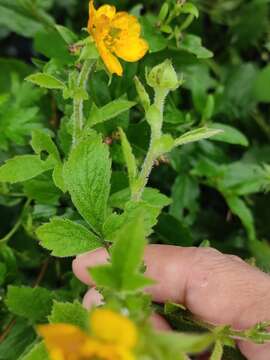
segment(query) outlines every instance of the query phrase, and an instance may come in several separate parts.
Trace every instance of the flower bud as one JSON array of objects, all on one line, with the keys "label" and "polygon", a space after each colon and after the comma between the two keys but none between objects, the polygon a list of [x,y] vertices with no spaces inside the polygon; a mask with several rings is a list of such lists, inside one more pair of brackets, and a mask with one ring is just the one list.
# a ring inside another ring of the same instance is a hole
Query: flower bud
[{"label": "flower bud", "polygon": [[148,85],[157,90],[160,89],[169,91],[176,90],[180,85],[177,74],[173,66],[171,61],[167,59],[161,64],[154,67],[150,72],[146,74],[146,77]]}]

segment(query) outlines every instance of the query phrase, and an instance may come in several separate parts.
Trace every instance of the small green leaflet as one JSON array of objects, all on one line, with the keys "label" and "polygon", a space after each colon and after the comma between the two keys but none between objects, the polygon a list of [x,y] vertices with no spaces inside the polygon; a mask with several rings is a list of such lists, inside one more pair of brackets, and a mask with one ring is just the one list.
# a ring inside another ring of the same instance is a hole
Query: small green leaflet
[{"label": "small green leaflet", "polygon": [[55,162],[55,165],[53,171],[53,180],[56,186],[64,192],[66,192],[63,176],[63,166],[58,149],[51,137],[48,133],[43,130],[36,130],[32,132],[32,136],[31,145],[33,149],[36,153],[40,155],[42,151],[46,151],[49,155]]},{"label": "small green leaflet", "polygon": [[49,89],[64,89],[65,85],[62,81],[58,79],[51,75],[43,73],[35,73],[37,74],[33,74],[27,77],[25,80],[41,87]]},{"label": "small green leaflet", "polygon": [[218,123],[214,123],[208,126],[211,129],[219,130],[223,131],[221,132],[215,136],[214,136],[212,140],[224,142],[226,143],[240,145],[245,147],[249,145],[249,141],[245,135],[237,129],[231,126],[224,124]]},{"label": "small green leaflet", "polygon": [[97,237],[92,232],[82,225],[81,225],[70,220],[58,217],[55,217],[48,223],[41,225],[36,231],[37,236],[40,240],[43,247],[52,251],[52,255],[59,257],[66,257],[73,256],[89,251],[93,250],[101,246],[101,243]]},{"label": "small green leaflet", "polygon": [[87,124],[87,126],[91,127],[97,124],[107,121],[116,117],[122,113],[127,111],[137,104],[136,103],[136,102],[129,101],[121,98],[111,102],[100,108],[99,108],[94,104],[93,104],[89,117]]},{"label": "small green leaflet", "polygon": [[119,129],[121,140],[122,149],[125,160],[127,166],[129,179],[129,181],[131,186],[133,182],[136,178],[137,174],[137,170],[136,159],[132,151],[132,148],[126,135],[124,131],[120,128]]},{"label": "small green leaflet", "polygon": [[106,216],[108,199],[110,191],[111,163],[108,147],[102,142],[102,138],[93,131],[90,135],[78,142],[78,143],[72,150],[68,160],[64,167],[64,172],[65,184],[71,196],[74,205],[82,216],[96,232],[100,233]]},{"label": "small green leaflet", "polygon": [[175,141],[175,146],[178,146],[194,142],[209,138],[216,135],[221,133],[222,131],[223,130],[215,129],[211,129],[207,127],[203,127],[193,130],[190,131],[181,136],[177,139]]},{"label": "small green leaflet", "polygon": [[129,222],[124,224],[121,230],[117,232],[117,236],[111,250],[111,264],[100,266],[90,269],[90,273],[98,286],[112,289],[112,290],[124,292],[134,291],[153,284],[152,280],[146,278],[139,270],[143,260],[143,256],[146,242],[143,217],[139,214]]}]

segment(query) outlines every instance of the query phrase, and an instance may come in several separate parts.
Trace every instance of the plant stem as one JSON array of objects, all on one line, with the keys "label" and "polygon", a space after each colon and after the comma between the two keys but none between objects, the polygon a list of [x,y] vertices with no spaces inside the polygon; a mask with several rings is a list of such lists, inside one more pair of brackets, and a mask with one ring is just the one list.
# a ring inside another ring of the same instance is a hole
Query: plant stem
[{"label": "plant stem", "polygon": [[154,105],[158,110],[159,116],[155,119],[155,123],[151,127],[151,138],[149,148],[137,180],[132,190],[132,200],[137,202],[140,201],[144,190],[148,182],[148,180],[158,155],[156,154],[155,147],[155,143],[161,138],[162,134],[163,117],[164,109],[164,105],[165,99],[168,94],[168,91],[156,91],[155,96],[155,100]]},{"label": "plant stem", "polygon": [[[73,122],[74,120],[73,128],[73,144],[74,146],[77,142],[83,128],[84,123],[83,104],[84,100],[82,96],[75,96],[73,103]],[[92,60],[86,60],[83,64],[82,68],[78,77],[76,86],[76,90],[83,89],[81,90],[86,90],[86,87],[89,75],[93,67],[94,63]]]}]

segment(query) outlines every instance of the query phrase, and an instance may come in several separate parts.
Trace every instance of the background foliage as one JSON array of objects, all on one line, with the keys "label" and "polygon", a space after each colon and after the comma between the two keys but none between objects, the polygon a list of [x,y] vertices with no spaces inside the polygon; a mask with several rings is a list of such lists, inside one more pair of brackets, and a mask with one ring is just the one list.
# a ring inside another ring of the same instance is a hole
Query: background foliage
[{"label": "background foliage", "polygon": [[[219,250],[253,260],[267,272],[270,268],[269,225],[270,143],[270,64],[269,0],[193,0],[200,10],[200,15],[188,30],[188,35],[172,46],[168,39],[170,31],[158,16],[163,1],[149,0],[134,5],[133,1],[116,0],[107,2],[137,14],[142,13],[141,21],[145,37],[150,44],[151,52],[138,64],[126,64],[125,79],[114,78],[108,90],[106,74],[98,73],[92,76],[90,86],[92,100],[103,112],[108,121],[96,126],[110,146],[113,165],[111,195],[115,194],[127,187],[128,183],[117,127],[121,126],[125,131],[138,158],[146,154],[149,138],[149,130],[146,121],[141,121],[142,108],[126,102],[137,100],[133,79],[136,74],[143,79],[145,66],[150,67],[169,57],[184,81],[182,88],[170,95],[165,112],[165,127],[167,132],[179,136],[194,125],[214,124],[227,131],[210,140],[205,140],[178,148],[157,163],[150,180],[150,186],[157,188],[171,199],[170,205],[163,199],[165,207],[150,237],[150,242],[187,246],[197,246],[208,241]],[[67,194],[63,195],[51,180],[50,167],[41,169],[38,163],[36,167],[18,169],[26,180],[19,184],[12,184],[17,175],[9,171],[10,183],[0,182],[0,329],[0,359],[7,360],[21,359],[35,340],[34,323],[44,321],[51,311],[53,301],[67,301],[80,300],[86,289],[71,274],[71,260],[51,257],[48,251],[39,246],[35,231],[37,227],[55,215],[65,215],[72,220],[79,220]],[[64,77],[59,69],[72,61],[72,57],[60,35],[54,29],[54,23],[63,24],[78,33],[87,24],[88,1],[66,0],[0,0],[0,162],[18,155],[31,154],[30,140],[33,130],[44,129],[55,138],[63,156],[69,149],[68,119],[62,115],[69,112],[68,105],[64,104],[56,92],[49,92],[25,82],[24,78],[49,59],[48,72]],[[105,105],[117,97],[125,101],[125,110],[112,119]],[[175,35],[185,18],[176,18],[172,24]],[[29,171],[36,171],[36,178],[28,180]],[[119,198],[111,196],[112,202],[118,206]],[[0,180],[7,175],[0,171]],[[168,4],[174,4],[174,0],[167,0]],[[46,239],[48,249],[51,239]],[[36,152],[43,154],[43,148]]]}]

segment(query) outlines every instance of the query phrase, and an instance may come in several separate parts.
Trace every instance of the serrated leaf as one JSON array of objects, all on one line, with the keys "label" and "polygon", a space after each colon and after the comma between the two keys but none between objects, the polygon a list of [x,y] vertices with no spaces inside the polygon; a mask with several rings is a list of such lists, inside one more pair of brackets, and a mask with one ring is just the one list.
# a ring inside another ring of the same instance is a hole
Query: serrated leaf
[{"label": "serrated leaf", "polygon": [[51,75],[44,73],[35,73],[37,74],[33,74],[27,77],[25,80],[41,87],[49,89],[64,89],[65,85],[62,81],[58,79]]},{"label": "serrated leaf", "polygon": [[12,159],[6,161],[4,165],[0,167],[0,182],[8,182],[12,183],[21,182],[31,179],[53,168],[53,164],[50,160],[45,161],[41,160],[38,155],[23,155],[21,156],[17,156]]},{"label": "serrated leaf", "polygon": [[139,214],[131,221],[125,224],[117,234],[117,237],[111,251],[111,264],[96,267],[89,270],[97,285],[103,287],[108,287],[116,291],[134,291],[154,283],[138,271],[141,265],[146,244],[144,225],[144,220]]},{"label": "serrated leaf", "polygon": [[126,164],[127,165],[128,173],[130,184],[131,185],[135,179],[137,175],[137,169],[136,160],[132,150],[132,148],[128,140],[126,135],[122,129],[120,127],[119,129],[121,140],[122,149]]},{"label": "serrated leaf", "polygon": [[199,141],[205,139],[207,139],[211,137],[221,133],[222,131],[223,130],[215,129],[211,129],[207,127],[204,127],[193,130],[192,130],[186,133],[175,140],[175,146],[178,146],[186,144],[193,142]]},{"label": "serrated leaf", "polygon": [[111,102],[100,108],[99,108],[94,104],[92,107],[87,124],[89,126],[93,126],[100,123],[107,121],[116,117],[122,113],[127,111],[137,104],[136,103],[136,102],[129,101],[121,98]]},{"label": "serrated leaf", "polygon": [[5,302],[10,312],[16,315],[27,318],[31,321],[35,322],[45,320],[46,316],[48,316],[51,310],[53,297],[52,292],[44,288],[38,287],[33,288],[29,287],[21,286],[8,286],[7,296]]},{"label": "serrated leaf", "polygon": [[225,142],[226,143],[240,145],[245,146],[245,147],[249,145],[249,141],[245,135],[237,129],[228,125],[219,123],[214,123],[208,126],[211,129],[221,130],[222,132],[214,136],[212,140],[217,141]]},{"label": "serrated leaf", "polygon": [[88,311],[77,301],[73,303],[61,302],[56,302],[55,300],[51,314],[48,319],[50,323],[64,323],[73,325],[79,327],[83,330],[88,330],[88,324],[89,318]]},{"label": "serrated leaf", "polygon": [[52,255],[60,257],[66,257],[73,256],[89,251],[93,250],[101,246],[101,244],[97,237],[90,231],[85,227],[81,225],[70,220],[58,217],[54,217],[49,223],[44,224],[37,229],[36,232],[38,239],[40,239],[42,246],[47,249],[52,251]]},{"label": "serrated leaf", "polygon": [[31,145],[36,154],[41,154],[42,151],[47,151],[56,161],[60,161],[60,156],[57,148],[50,135],[46,132],[43,130],[37,129],[32,132],[32,134]]},{"label": "serrated leaf", "polygon": [[98,232],[100,232],[106,216],[108,199],[110,191],[111,163],[108,147],[102,143],[101,136],[94,133],[88,137],[81,140],[72,150],[68,160],[64,167],[64,173],[65,183],[74,204],[79,212],[89,224],[92,227]]}]

